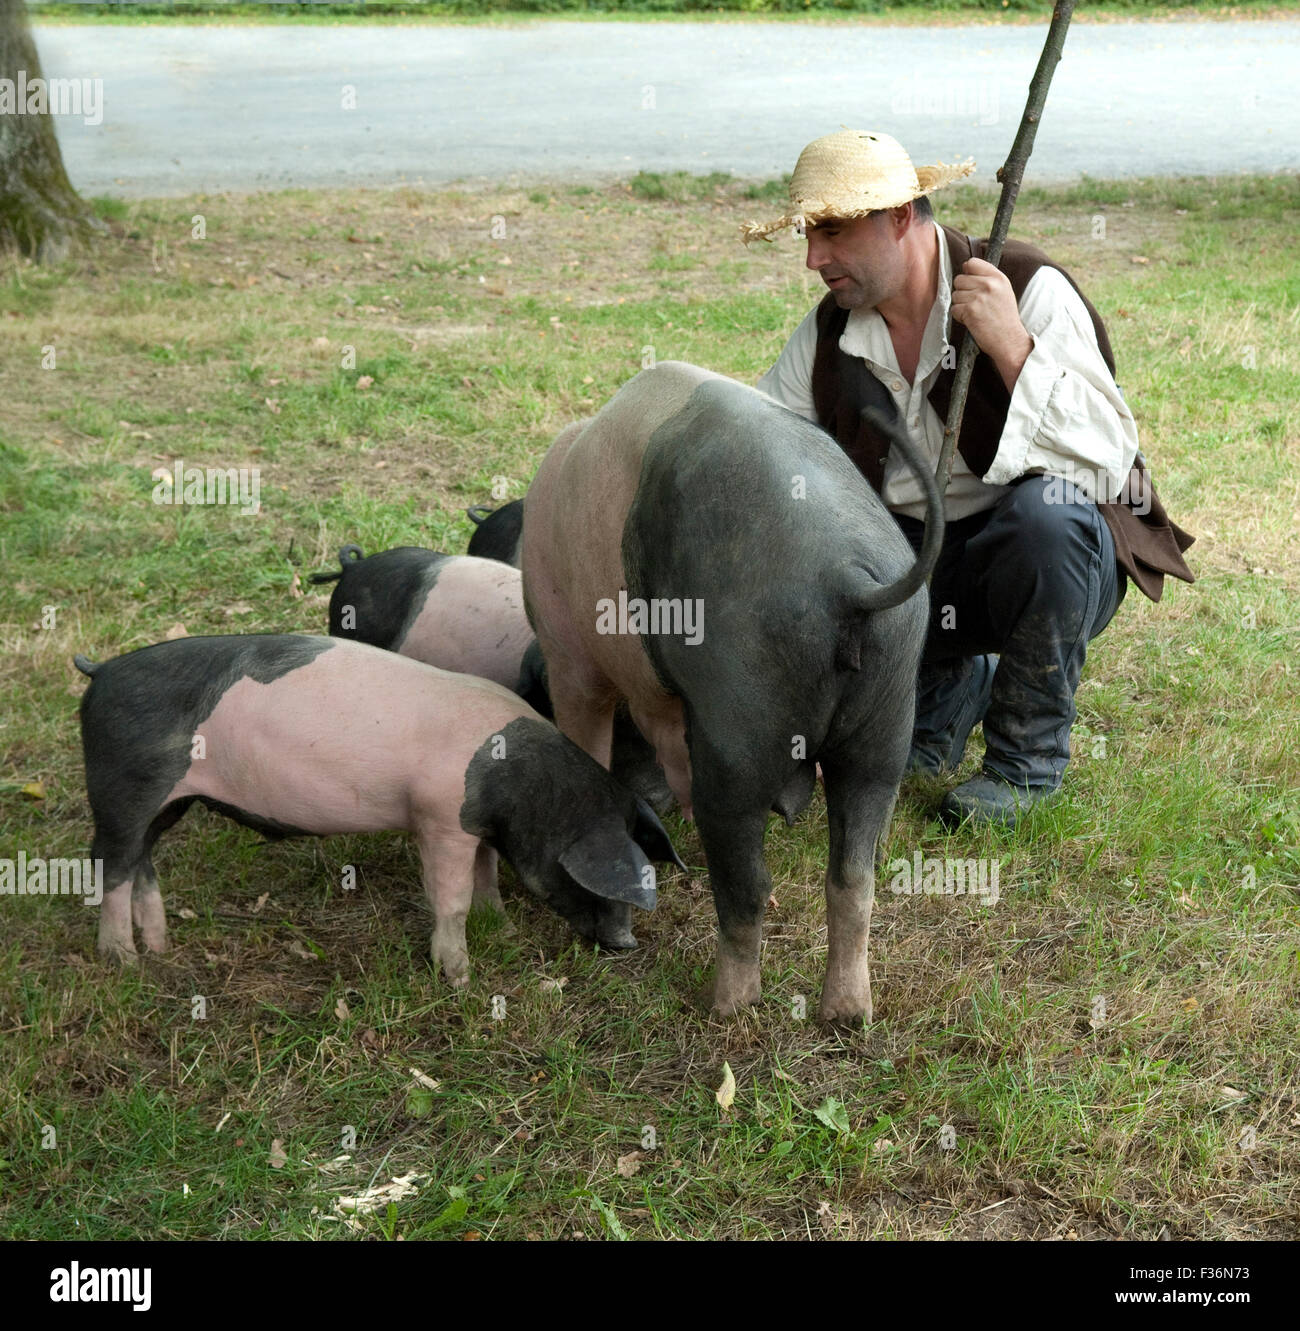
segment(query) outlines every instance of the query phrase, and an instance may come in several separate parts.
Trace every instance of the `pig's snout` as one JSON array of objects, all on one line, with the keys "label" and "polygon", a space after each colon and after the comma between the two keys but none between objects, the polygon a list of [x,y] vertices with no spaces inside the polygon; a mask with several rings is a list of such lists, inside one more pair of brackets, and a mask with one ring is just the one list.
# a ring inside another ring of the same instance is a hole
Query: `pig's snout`
[{"label": "pig's snout", "polygon": [[598,909],[596,924],[596,941],[605,949],[623,951],[635,949],[639,944],[631,928],[631,905],[619,902],[606,902]]}]

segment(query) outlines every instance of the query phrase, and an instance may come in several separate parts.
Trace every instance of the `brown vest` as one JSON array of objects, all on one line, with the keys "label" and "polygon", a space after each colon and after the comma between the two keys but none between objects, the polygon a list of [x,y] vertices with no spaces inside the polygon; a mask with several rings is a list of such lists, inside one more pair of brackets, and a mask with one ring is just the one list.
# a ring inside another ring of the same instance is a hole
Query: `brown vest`
[{"label": "brown vest", "polygon": [[[891,417],[897,414],[891,395],[860,358],[841,352],[839,344],[848,316],[828,293],[816,311],[817,343],[812,376],[812,396],[821,426],[831,433],[873,487],[881,491],[889,441],[865,424],[861,414],[863,406],[875,405]],[[1159,601],[1165,573],[1192,583],[1193,576],[1181,555],[1195,539],[1170,521],[1152,485],[1139,452],[1119,502],[1098,505],[1113,537],[1119,566],[1147,597]],[[991,357],[982,352],[977,356],[957,448],[974,475],[983,476],[995,459],[1011,398]],[[1062,273],[1080,296],[1092,320],[1101,354],[1113,376],[1115,367],[1108,335],[1099,315],[1068,274],[1037,248],[1024,242],[1007,241],[999,263],[1019,301],[1034,272],[1046,265]],[[942,227],[955,277],[969,258],[983,256],[986,240],[975,241],[946,226]],[[941,419],[946,419],[956,369],[942,368],[927,398]],[[951,343],[958,352],[968,330],[953,323]]]}]

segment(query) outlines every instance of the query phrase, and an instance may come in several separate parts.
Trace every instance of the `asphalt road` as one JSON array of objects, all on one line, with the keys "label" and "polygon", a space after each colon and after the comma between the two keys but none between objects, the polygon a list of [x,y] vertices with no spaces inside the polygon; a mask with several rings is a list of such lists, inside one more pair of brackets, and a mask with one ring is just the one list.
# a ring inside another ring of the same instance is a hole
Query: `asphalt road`
[{"label": "asphalt road", "polygon": [[[46,77],[102,79],[102,124],[60,115],[59,133],[70,176],[82,192],[128,195],[397,182],[596,180],[648,170],[722,170],[746,177],[770,177],[789,169],[805,141],[845,125],[892,132],[920,163],[973,155],[986,181],[1007,154],[1044,36],[1045,27],[891,28],[842,24],[541,22],[512,27],[36,27]],[[1035,179],[1295,169],[1300,163],[1300,22],[1180,23],[1077,25],[1070,33],[1033,154]]]}]

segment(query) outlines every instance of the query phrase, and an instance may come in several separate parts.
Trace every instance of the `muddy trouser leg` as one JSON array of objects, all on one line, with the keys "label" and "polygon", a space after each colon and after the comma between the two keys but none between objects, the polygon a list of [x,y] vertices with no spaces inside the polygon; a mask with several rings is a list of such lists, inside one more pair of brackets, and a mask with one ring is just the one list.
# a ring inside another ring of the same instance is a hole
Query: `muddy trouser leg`
[{"label": "muddy trouser leg", "polygon": [[[1018,482],[989,511],[952,523],[931,588],[932,620],[918,686],[918,736],[924,743],[955,711],[958,725],[979,701],[970,695],[987,687],[990,693],[984,714],[985,770],[1022,787],[1058,787],[1069,758],[1069,731],[1076,715],[1074,700],[1089,641],[1106,627],[1123,597],[1125,584],[1116,564],[1113,539],[1098,509],[1067,482],[1037,475]],[[1000,653],[995,674],[970,659]],[[909,539],[921,524],[899,521]]]}]

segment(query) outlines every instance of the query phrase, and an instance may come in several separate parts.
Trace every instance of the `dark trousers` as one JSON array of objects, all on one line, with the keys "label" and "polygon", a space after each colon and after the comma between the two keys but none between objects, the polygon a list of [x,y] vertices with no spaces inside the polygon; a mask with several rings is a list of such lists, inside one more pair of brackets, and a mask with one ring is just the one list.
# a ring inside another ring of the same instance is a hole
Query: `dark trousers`
[{"label": "dark trousers", "polygon": [[[962,758],[953,748],[981,718],[986,746],[985,769],[1021,787],[1057,787],[1069,760],[1069,732],[1076,715],[1074,700],[1089,642],[1107,626],[1124,595],[1126,582],[1116,563],[1113,538],[1098,508],[1061,479],[1036,476],[1021,479],[989,510],[949,523],[931,585],[931,624],[918,679],[914,751],[942,757],[954,767]],[[894,515],[907,538],[919,550],[923,528],[921,521]]]}]

